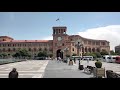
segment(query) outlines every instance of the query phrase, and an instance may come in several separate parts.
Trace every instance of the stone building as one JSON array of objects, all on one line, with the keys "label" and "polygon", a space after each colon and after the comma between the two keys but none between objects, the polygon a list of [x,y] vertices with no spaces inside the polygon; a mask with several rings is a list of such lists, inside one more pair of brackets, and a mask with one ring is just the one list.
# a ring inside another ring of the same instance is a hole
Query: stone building
[{"label": "stone building", "polygon": [[62,58],[66,57],[66,55],[68,55],[72,56],[74,54],[81,55],[88,52],[101,52],[103,50],[107,50],[105,51],[110,52],[110,49],[109,42],[105,40],[99,40],[89,39],[82,37],[78,35],[68,35],[67,32],[67,27],[63,26],[58,26],[60,27],[55,27],[51,28],[53,29],[53,40],[15,40],[12,38],[8,36],[0,36],[0,53],[6,53],[10,55],[11,55],[18,51],[19,49],[24,48],[29,51],[32,56],[34,56],[38,54],[38,52],[43,51],[47,51],[48,54],[53,54],[53,56],[54,58],[60,56]]}]

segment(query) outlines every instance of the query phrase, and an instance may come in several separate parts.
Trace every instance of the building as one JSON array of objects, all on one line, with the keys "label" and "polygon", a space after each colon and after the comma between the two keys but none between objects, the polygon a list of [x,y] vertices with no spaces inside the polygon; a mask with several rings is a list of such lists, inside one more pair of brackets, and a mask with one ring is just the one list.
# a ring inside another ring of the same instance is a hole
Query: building
[{"label": "building", "polygon": [[115,47],[115,53],[118,53],[120,56],[120,45],[116,46]]},{"label": "building", "polygon": [[8,36],[0,36],[0,53],[8,53],[6,54],[11,55],[18,51],[20,48],[24,48],[29,51],[32,56],[34,56],[38,54],[38,52],[46,50],[48,54],[53,54],[53,56],[54,58],[60,56],[61,58],[65,58],[67,54],[68,55],[72,56],[74,53],[78,55],[81,55],[88,52],[101,52],[103,50],[107,50],[105,51],[110,52],[110,49],[109,42],[105,40],[97,40],[89,39],[82,37],[78,35],[68,35],[67,32],[67,27],[63,26],[58,26],[60,27],[53,27],[53,40],[15,40],[12,38]]}]

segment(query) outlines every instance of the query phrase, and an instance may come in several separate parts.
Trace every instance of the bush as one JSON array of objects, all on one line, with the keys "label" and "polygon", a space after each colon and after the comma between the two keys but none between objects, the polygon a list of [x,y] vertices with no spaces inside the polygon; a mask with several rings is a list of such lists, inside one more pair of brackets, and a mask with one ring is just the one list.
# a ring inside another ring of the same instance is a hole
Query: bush
[{"label": "bush", "polygon": [[98,68],[101,68],[102,67],[102,63],[100,61],[96,61],[98,62],[95,62],[95,66]]}]

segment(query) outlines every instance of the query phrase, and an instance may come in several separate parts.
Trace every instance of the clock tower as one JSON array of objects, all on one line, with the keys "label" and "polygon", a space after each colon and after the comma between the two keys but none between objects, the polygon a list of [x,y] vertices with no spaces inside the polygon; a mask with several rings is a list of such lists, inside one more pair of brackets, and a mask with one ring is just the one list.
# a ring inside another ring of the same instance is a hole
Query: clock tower
[{"label": "clock tower", "polygon": [[67,28],[68,27],[63,26],[59,26],[57,27],[53,27],[53,55],[56,55],[53,57],[59,57],[63,58],[63,54],[62,53],[64,52],[62,52],[65,47],[65,41],[68,40],[68,35],[66,34]]}]

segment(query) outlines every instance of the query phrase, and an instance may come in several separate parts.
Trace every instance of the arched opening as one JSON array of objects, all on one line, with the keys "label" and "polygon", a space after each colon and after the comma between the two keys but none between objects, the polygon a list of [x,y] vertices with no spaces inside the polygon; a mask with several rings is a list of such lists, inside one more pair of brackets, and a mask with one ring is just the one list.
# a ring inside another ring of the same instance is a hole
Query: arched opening
[{"label": "arched opening", "polygon": [[56,57],[61,57],[59,58],[63,59],[63,51],[62,53],[61,49],[58,49],[56,52]]},{"label": "arched opening", "polygon": [[95,48],[92,48],[92,52],[95,52]]}]

